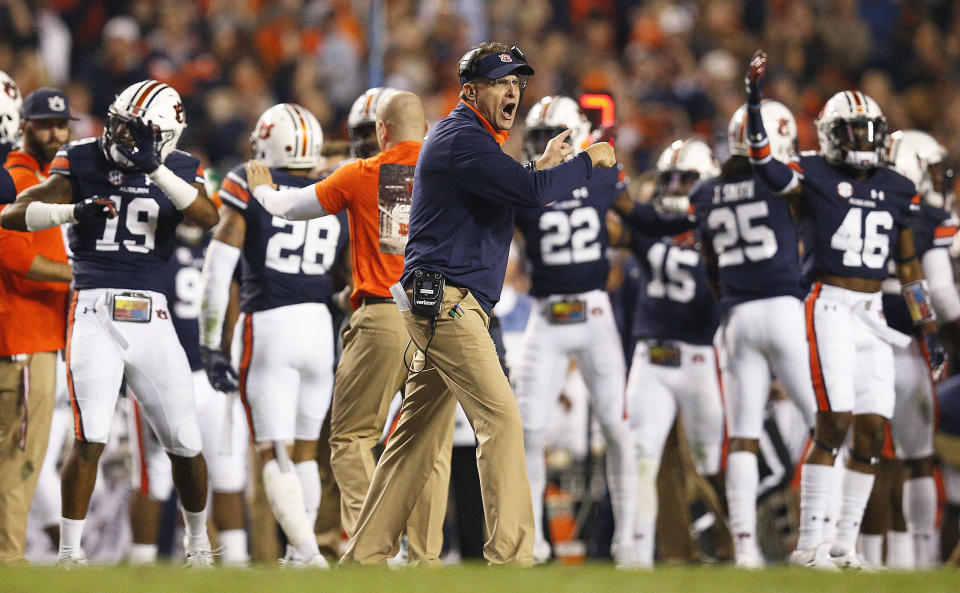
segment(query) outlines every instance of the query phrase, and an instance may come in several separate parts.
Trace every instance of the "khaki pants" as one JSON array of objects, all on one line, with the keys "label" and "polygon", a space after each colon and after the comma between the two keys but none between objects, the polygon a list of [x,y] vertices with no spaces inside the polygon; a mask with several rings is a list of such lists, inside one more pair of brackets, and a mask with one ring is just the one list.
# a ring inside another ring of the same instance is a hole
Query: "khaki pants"
[{"label": "khaki pants", "polygon": [[[424,370],[409,376],[400,421],[381,458],[359,517],[357,532],[350,541],[342,563],[376,564],[384,562],[413,507],[418,495],[436,469],[436,460],[450,447],[456,404],[459,400],[476,433],[478,441],[477,458],[488,539],[484,547],[484,556],[491,563],[531,564],[534,528],[529,485],[526,473],[520,415],[516,401],[500,365],[494,345],[487,331],[488,317],[468,290],[447,286],[444,292],[443,304]],[[402,315],[407,328],[419,348],[425,347],[430,337],[430,320],[405,311]],[[462,314],[452,317],[449,313],[458,304]],[[424,362],[422,354],[418,354],[416,364]]]},{"label": "khaki pants", "polygon": [[[363,304],[353,313],[343,335],[343,352],[337,369],[330,418],[330,463],[340,491],[341,524],[348,537],[353,537],[358,517],[377,465],[373,452],[380,438],[393,396],[403,388],[407,375],[403,354],[410,336],[394,303],[367,304]],[[407,522],[410,564],[438,564],[442,545],[442,523],[446,508],[450,450],[453,433],[444,453],[435,459],[436,467],[429,482]]]},{"label": "khaki pants", "polygon": [[[25,550],[27,517],[47,447],[55,395],[55,374],[56,354],[51,352],[30,354],[22,361],[0,360],[0,564],[26,562],[23,555]],[[21,428],[27,419],[25,439],[21,450]]]},{"label": "khaki pants", "polygon": [[331,562],[336,562],[340,556],[341,528],[340,492],[331,468],[329,439],[330,431],[330,414],[328,413],[323,423],[318,443],[316,459],[320,478],[321,492],[320,504],[314,529],[320,552]]}]

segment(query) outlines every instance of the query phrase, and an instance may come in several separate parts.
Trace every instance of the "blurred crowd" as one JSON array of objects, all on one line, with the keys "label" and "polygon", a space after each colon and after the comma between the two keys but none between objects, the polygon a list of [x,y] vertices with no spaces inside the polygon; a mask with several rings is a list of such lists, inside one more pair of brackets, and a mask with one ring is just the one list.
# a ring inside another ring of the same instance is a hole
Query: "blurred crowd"
[{"label": "blurred crowd", "polygon": [[[383,84],[415,92],[423,98],[430,121],[440,120],[457,101],[457,60],[470,45],[488,39],[519,45],[537,71],[525,93],[521,114],[543,95],[606,91],[617,100],[616,143],[621,161],[633,175],[649,168],[662,147],[674,138],[697,134],[711,141],[723,159],[726,122],[743,99],[742,69],[757,46],[768,50],[771,66],[767,95],[788,105],[797,117],[803,150],[818,146],[812,123],[824,101],[839,89],[858,87],[878,101],[893,129],[915,127],[931,132],[955,155],[960,151],[960,2],[952,0],[645,0],[164,0],[0,0],[0,69],[10,74],[25,94],[45,84],[65,88],[74,111],[82,113],[73,137],[99,134],[105,113],[116,93],[135,81],[154,77],[172,85],[183,95],[189,125],[179,145],[223,171],[249,156],[248,132],[264,109],[280,101],[294,101],[307,107],[318,117],[328,138],[346,138],[345,122],[350,103],[368,87]],[[519,157],[520,133],[505,148]]]}]

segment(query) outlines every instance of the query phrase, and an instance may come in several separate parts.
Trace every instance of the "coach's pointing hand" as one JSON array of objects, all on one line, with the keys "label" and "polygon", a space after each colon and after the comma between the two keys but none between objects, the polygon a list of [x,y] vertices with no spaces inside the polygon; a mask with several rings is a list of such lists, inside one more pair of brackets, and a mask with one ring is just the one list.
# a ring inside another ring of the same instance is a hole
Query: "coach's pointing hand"
[{"label": "coach's pointing hand", "polygon": [[606,169],[613,167],[616,163],[616,158],[613,146],[606,142],[599,142],[589,146],[585,150],[591,158],[593,165]]},{"label": "coach's pointing hand", "polygon": [[569,144],[565,142],[573,130],[567,129],[551,139],[546,146],[542,157],[536,163],[536,169],[541,170],[548,169],[561,163],[570,155],[574,152],[574,148]]}]

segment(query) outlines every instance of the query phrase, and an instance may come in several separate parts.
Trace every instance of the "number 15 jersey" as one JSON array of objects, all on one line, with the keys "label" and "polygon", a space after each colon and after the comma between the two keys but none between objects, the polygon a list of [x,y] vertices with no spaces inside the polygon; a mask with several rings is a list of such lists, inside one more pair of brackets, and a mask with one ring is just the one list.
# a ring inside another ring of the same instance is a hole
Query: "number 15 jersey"
[{"label": "number 15 jersey", "polygon": [[823,275],[883,279],[887,277],[887,265],[896,244],[900,230],[910,227],[913,216],[920,211],[920,198],[912,182],[890,168],[880,167],[872,170],[866,179],[860,180],[835,167],[817,153],[801,153],[799,164],[802,177],[802,205],[805,217],[813,223],[812,242],[805,245],[805,267],[809,281]]},{"label": "number 15 jersey", "polygon": [[[228,173],[219,191],[219,195],[225,206],[237,209],[245,219],[246,227],[241,265],[241,311],[251,313],[301,303],[315,302],[329,304],[332,296],[332,284],[328,273],[335,261],[338,253],[346,244],[345,224],[340,216],[325,216],[305,221],[290,221],[271,215],[249,194],[244,166],[240,164]],[[276,168],[270,168],[272,176],[279,189],[306,187],[316,182],[316,178],[295,176]]]},{"label": "number 15 jersey", "polygon": [[[100,138],[92,137],[68,143],[55,155],[50,171],[67,177],[72,185],[74,204],[93,197],[111,198],[118,216],[89,223],[70,225],[68,231],[69,244],[73,255],[74,289],[113,288],[148,290],[163,293],[165,286],[164,268],[174,248],[176,227],[183,217],[166,195],[146,175],[121,169],[104,156]],[[174,150],[163,163],[178,176],[190,183],[203,183],[203,170],[198,160],[186,152]]]}]

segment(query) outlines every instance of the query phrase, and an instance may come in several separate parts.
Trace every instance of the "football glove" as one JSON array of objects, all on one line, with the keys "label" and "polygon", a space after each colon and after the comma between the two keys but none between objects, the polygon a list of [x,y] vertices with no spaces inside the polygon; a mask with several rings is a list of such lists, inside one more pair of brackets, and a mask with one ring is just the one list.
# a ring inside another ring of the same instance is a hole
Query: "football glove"
[{"label": "football glove", "polygon": [[211,385],[215,390],[227,393],[238,390],[237,375],[229,361],[222,351],[201,347],[201,354],[203,359],[205,372]]},{"label": "football glove", "polygon": [[74,217],[78,223],[89,223],[98,221],[102,219],[111,219],[117,216],[116,208],[112,199],[105,197],[94,197],[75,204],[73,212]]},{"label": "football glove", "polygon": [[931,376],[934,382],[939,381],[943,373],[947,356],[948,355],[938,332],[929,332],[924,335],[924,341],[928,357],[928,364],[931,372]]},{"label": "football glove", "polygon": [[753,106],[760,106],[762,99],[761,91],[762,89],[762,81],[765,74],[767,63],[767,54],[762,50],[758,50],[751,59],[749,65],[745,78],[747,101],[748,105]]},{"label": "football glove", "polygon": [[132,163],[135,170],[148,174],[153,173],[161,165],[159,145],[160,137],[160,130],[150,121],[145,123],[138,119],[132,119],[125,123],[133,140],[134,148],[130,148],[121,143],[117,143],[117,150]]}]

